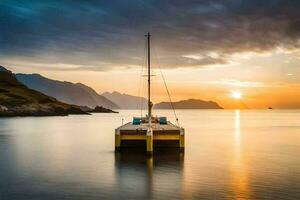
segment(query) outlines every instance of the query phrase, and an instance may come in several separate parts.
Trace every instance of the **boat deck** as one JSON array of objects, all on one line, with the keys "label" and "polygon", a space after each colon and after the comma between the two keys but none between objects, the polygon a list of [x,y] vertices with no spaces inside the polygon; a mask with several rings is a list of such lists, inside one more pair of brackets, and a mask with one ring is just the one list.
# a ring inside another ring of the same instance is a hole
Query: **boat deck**
[{"label": "boat deck", "polygon": [[[153,131],[166,131],[166,134],[169,131],[180,131],[180,127],[179,127],[175,125],[170,122],[169,122],[166,124],[153,123],[152,122],[151,127]],[[120,131],[147,131],[149,127],[149,124],[147,123],[142,123],[138,125],[133,125],[132,122],[129,122],[119,127]]]}]

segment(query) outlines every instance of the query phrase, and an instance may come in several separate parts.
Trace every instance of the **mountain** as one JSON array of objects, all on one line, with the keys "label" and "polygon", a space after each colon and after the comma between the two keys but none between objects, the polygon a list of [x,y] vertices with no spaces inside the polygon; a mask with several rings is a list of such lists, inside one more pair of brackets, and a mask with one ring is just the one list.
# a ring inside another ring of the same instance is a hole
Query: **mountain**
[{"label": "mountain", "polygon": [[[217,102],[209,101],[205,101],[197,99],[187,99],[189,100],[176,101],[178,102],[173,102],[173,105],[175,109],[224,109],[216,103]],[[157,109],[172,109],[170,102],[160,102],[162,103],[155,104],[154,108]]]},{"label": "mountain", "polygon": [[126,94],[122,94],[118,92],[115,91],[111,93],[110,92],[106,92],[101,95],[103,96],[115,103],[122,109],[140,109],[142,104],[143,109],[147,108],[147,99],[142,97],[139,97],[131,95]]},{"label": "mountain", "polygon": [[97,106],[102,106],[106,108],[113,109],[118,109],[119,107],[114,103],[103,96],[99,95],[96,91],[89,87],[83,84],[79,83],[74,83],[49,79],[38,74],[16,74],[17,79],[25,85],[30,88],[38,91],[50,96],[54,97],[60,101],[75,105],[92,107],[93,108]]},{"label": "mountain", "polygon": [[17,80],[14,74],[10,71],[1,66],[0,67],[0,116],[52,116],[74,114],[88,114],[76,106],[70,105],[56,100],[55,98],[47,96],[37,91],[28,88]]},{"label": "mountain", "polygon": [[10,72],[10,73],[12,72],[8,70],[2,66],[0,66],[0,72]]}]

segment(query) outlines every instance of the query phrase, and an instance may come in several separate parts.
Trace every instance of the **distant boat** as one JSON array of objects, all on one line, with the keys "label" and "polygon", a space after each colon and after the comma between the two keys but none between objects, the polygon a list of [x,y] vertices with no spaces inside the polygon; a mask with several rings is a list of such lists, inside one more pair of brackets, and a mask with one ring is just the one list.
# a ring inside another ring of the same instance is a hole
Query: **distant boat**
[{"label": "distant boat", "polygon": [[151,64],[150,33],[148,32],[146,36],[147,40],[147,67],[148,71],[147,75],[148,79],[148,114],[144,117],[133,117],[133,120],[115,129],[115,151],[118,152],[123,148],[131,146],[135,147],[139,146],[143,146],[146,151],[148,155],[153,155],[153,150],[157,147],[174,147],[184,151],[185,143],[185,130],[178,125],[178,120],[176,116],[177,126],[166,119],[168,118],[164,116],[160,117],[154,117],[152,114],[152,110],[153,104],[151,101]]},{"label": "distant boat", "polygon": [[268,109],[274,109],[272,107],[268,107]]}]

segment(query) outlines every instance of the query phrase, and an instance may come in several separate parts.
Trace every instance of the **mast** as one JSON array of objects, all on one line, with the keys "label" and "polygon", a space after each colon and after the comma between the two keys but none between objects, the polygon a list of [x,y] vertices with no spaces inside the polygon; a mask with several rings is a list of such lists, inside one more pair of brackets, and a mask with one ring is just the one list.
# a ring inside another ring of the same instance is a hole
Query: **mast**
[{"label": "mast", "polygon": [[148,59],[148,111],[149,123],[151,123],[151,112],[152,108],[151,95],[151,86],[150,88],[151,84],[151,60],[150,43],[150,33],[148,32],[146,36],[147,38],[147,47],[148,57],[147,55]]}]

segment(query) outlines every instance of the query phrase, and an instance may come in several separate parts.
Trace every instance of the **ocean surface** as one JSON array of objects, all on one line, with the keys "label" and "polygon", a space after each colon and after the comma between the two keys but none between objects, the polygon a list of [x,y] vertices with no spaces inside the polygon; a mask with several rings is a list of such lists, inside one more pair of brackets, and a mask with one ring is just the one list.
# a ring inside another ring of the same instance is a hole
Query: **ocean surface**
[{"label": "ocean surface", "polygon": [[[90,116],[76,115],[65,117],[40,117],[6,118],[0,119],[0,200],[36,200],[117,199],[241,199],[300,200],[300,110],[178,110],[180,125],[186,128],[186,149],[184,154],[175,152],[164,151],[155,153],[152,159],[147,157],[142,154],[129,152],[118,154],[114,154],[114,129],[122,124],[122,117],[125,122],[131,119],[134,115],[139,116],[141,111],[122,111],[118,114],[95,114]],[[174,121],[173,113],[168,110],[154,112],[160,115],[167,115]]]}]

